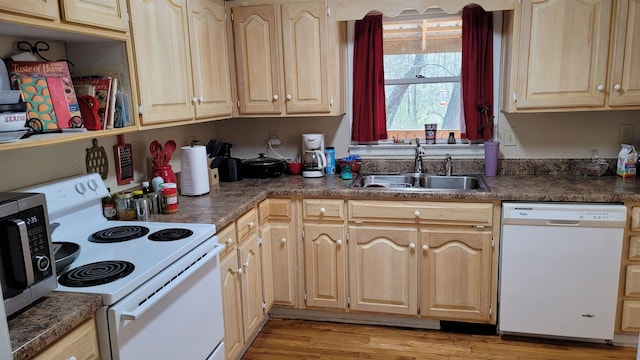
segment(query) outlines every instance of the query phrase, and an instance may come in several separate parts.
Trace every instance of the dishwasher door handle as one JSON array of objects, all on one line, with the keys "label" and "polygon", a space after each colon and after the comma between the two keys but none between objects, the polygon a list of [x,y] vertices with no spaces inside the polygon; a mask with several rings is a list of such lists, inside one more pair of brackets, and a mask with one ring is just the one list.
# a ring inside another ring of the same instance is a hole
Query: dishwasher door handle
[{"label": "dishwasher door handle", "polygon": [[549,220],[545,223],[550,226],[580,226],[580,221],[578,220]]}]

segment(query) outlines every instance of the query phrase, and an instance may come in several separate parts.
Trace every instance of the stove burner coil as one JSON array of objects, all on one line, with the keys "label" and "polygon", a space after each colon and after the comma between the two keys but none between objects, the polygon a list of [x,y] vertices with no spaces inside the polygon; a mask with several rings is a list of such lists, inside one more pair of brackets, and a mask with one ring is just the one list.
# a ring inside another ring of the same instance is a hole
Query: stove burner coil
[{"label": "stove burner coil", "polygon": [[149,231],[147,227],[131,225],[125,226],[120,226],[109,228],[96,232],[92,234],[89,240],[93,242],[104,243],[120,242],[134,239],[145,236]]},{"label": "stove burner coil", "polygon": [[163,229],[153,233],[153,234],[149,235],[149,240],[156,241],[170,241],[183,239],[189,237],[194,233],[191,230],[182,228],[169,228],[167,229]]},{"label": "stove burner coil", "polygon": [[125,261],[101,261],[83,265],[64,272],[58,279],[58,284],[69,287],[85,287],[106,284],[126,276],[133,272],[135,267],[132,263]]}]

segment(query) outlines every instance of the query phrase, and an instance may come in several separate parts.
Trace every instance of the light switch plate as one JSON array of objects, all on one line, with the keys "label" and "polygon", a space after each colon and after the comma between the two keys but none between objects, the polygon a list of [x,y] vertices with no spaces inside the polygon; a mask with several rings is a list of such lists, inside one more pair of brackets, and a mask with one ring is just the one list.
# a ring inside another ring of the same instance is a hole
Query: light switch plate
[{"label": "light switch plate", "polygon": [[508,127],[510,128],[505,128],[504,131],[503,135],[502,142],[504,146],[516,146],[517,144],[516,132],[516,128],[512,128]]}]

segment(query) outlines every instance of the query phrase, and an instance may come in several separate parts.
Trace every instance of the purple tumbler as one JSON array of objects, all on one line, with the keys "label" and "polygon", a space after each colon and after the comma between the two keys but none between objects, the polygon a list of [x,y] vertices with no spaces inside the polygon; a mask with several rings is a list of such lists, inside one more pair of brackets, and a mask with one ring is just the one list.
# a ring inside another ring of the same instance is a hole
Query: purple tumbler
[{"label": "purple tumbler", "polygon": [[496,176],[497,172],[498,159],[499,149],[499,141],[484,141],[485,161],[485,175],[491,177]]}]

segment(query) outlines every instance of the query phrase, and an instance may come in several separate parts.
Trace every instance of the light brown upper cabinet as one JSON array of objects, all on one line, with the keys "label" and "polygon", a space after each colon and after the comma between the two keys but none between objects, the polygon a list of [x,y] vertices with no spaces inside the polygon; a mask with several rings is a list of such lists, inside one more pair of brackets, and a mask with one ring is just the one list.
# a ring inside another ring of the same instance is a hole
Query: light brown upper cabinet
[{"label": "light brown upper cabinet", "polygon": [[12,0],[0,0],[0,10],[8,12],[13,12],[19,14],[47,20],[59,21],[86,26],[90,26],[126,32],[129,29],[126,0],[104,0],[100,1],[80,0],[22,0],[18,1]]},{"label": "light brown upper cabinet", "polygon": [[28,0],[22,0],[18,1],[14,0],[0,0],[0,8],[4,11],[13,12],[24,15],[32,16],[45,19],[54,20],[60,20],[60,15],[58,1]]},{"label": "light brown upper cabinet", "polygon": [[65,21],[85,25],[96,26],[121,31],[128,31],[129,27],[128,20],[126,0],[104,0],[100,1],[82,0],[63,0],[59,2],[62,7],[62,14]]},{"label": "light brown upper cabinet", "polygon": [[639,0],[623,0],[615,3],[611,0],[524,0],[514,11],[506,13],[504,35],[504,77],[503,110],[508,112],[596,110],[640,108],[640,70],[633,66],[640,61],[640,36],[638,32],[640,28],[635,19],[640,19]]},{"label": "light brown upper cabinet", "polygon": [[188,2],[184,0],[130,1],[135,55],[139,82],[140,104],[143,125],[191,120],[206,120],[230,117],[232,107],[231,98],[225,12],[223,2],[216,0],[194,0]]},{"label": "light brown upper cabinet", "polygon": [[238,116],[270,115],[274,116],[335,115],[343,113],[344,79],[344,23],[338,23],[328,15],[328,8],[323,0],[303,2],[249,6],[230,6],[231,12],[235,57]]}]

